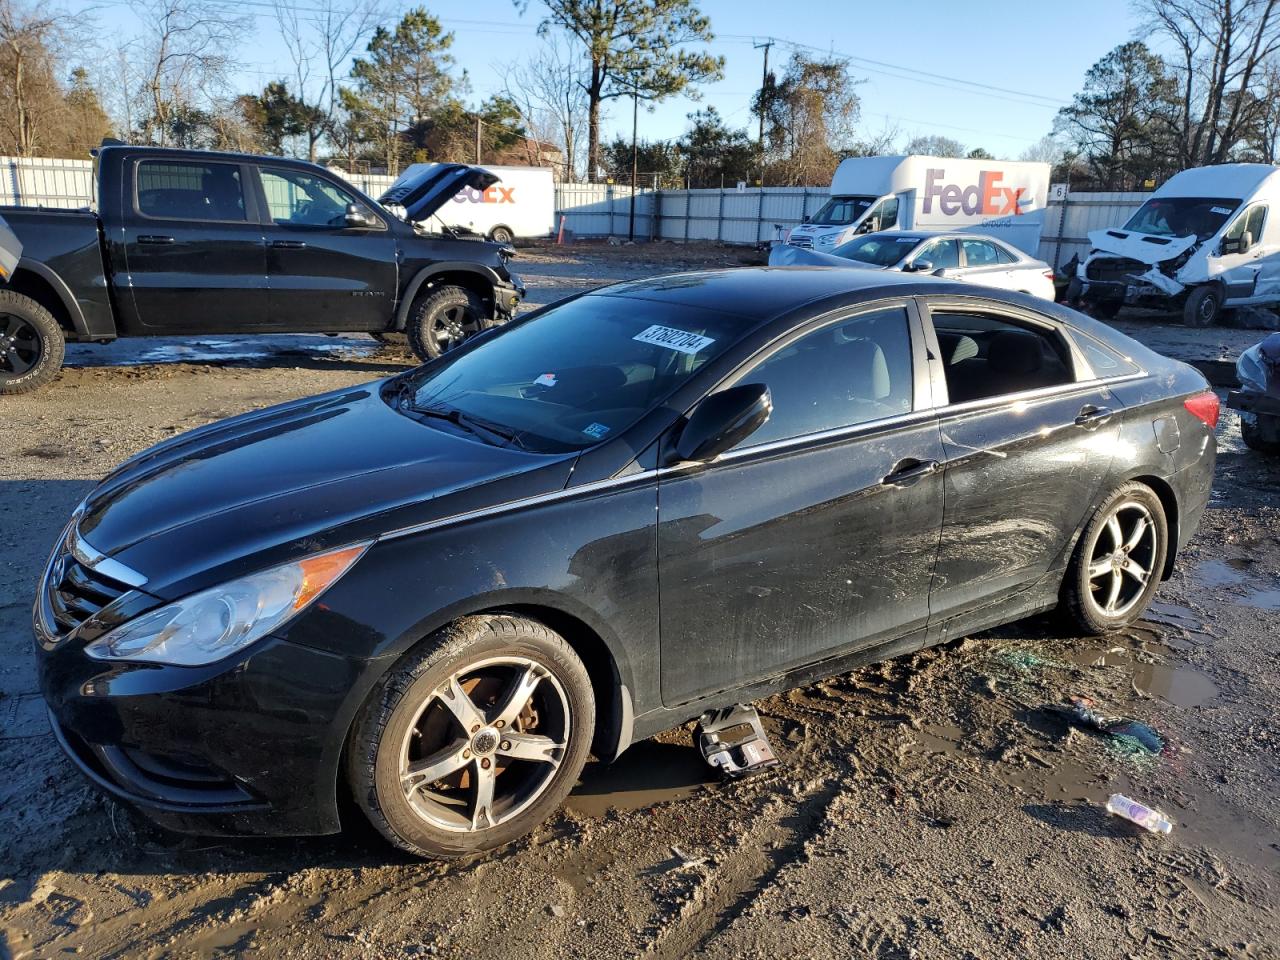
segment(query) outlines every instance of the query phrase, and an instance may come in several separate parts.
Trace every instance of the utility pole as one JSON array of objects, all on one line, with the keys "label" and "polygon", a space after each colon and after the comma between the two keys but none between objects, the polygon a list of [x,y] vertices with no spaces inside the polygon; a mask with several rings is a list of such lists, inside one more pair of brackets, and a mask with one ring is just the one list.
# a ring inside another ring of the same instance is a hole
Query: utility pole
[{"label": "utility pole", "polygon": [[760,162],[760,174],[759,178],[761,189],[764,185],[764,169],[765,147],[764,139],[765,109],[764,93],[768,83],[768,65],[770,48],[776,41],[769,37],[765,42],[753,44],[755,49],[763,49],[763,65],[759,115],[759,138]]},{"label": "utility pole", "polygon": [[638,163],[638,108],[639,94],[637,81],[633,86],[633,130],[630,208],[629,225],[629,240],[634,242],[635,226],[636,194]]},{"label": "utility pole", "polygon": [[482,121],[478,115],[476,119],[475,146],[475,164],[481,164],[481,131]]}]

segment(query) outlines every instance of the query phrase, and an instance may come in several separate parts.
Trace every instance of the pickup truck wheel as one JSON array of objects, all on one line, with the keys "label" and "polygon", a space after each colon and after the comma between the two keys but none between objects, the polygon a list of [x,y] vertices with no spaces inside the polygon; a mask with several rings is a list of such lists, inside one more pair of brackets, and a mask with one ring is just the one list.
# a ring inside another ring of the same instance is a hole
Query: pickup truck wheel
[{"label": "pickup truck wheel", "polygon": [[0,396],[32,391],[52,381],[62,366],[66,343],[61,328],[49,311],[30,298],[10,291],[0,291]]},{"label": "pickup truck wheel", "polygon": [[460,286],[448,285],[440,288],[414,302],[406,326],[410,348],[423,362],[435,359],[459,345],[469,337],[487,328],[490,324],[489,312],[480,297],[472,291]]},{"label": "pickup truck wheel", "polygon": [[1207,327],[1213,325],[1219,316],[1223,300],[1221,291],[1213,286],[1203,286],[1192,291],[1183,306],[1183,324],[1190,327]]}]

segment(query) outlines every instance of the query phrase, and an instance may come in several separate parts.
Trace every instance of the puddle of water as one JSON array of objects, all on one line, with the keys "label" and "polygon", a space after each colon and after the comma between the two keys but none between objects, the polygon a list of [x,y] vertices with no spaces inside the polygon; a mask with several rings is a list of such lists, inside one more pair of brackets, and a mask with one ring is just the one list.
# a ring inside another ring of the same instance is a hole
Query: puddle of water
[{"label": "puddle of water", "polygon": [[1230,587],[1239,585],[1247,578],[1238,564],[1220,559],[1213,559],[1200,563],[1195,570],[1195,579],[1210,587]]},{"label": "puddle of water", "polygon": [[1173,650],[1174,644],[1163,638],[1157,639],[1152,631],[1134,630],[1134,638],[1138,643],[1114,644],[1106,648],[1084,647],[1070,652],[1069,659],[1078,666],[1090,668],[1108,667],[1127,668],[1131,673],[1134,686],[1140,691],[1180,707],[1196,707],[1218,696],[1218,688],[1208,676],[1194,668],[1174,666],[1152,661],[1138,654],[1143,653],[1162,656]]},{"label": "puddle of water", "polygon": [[690,797],[705,784],[716,782],[717,778],[694,746],[646,740],[631,747],[613,764],[593,763],[584,772],[580,783],[565,805],[581,814],[602,819],[610,809],[628,811],[646,808],[656,804]]},{"label": "puddle of water", "polygon": [[128,338],[105,345],[70,345],[67,350],[66,366],[121,366],[143,364],[199,363],[258,360],[274,357],[317,355],[328,356],[339,354],[366,358],[381,349],[381,345],[369,338],[361,336],[343,336],[262,334],[186,340],[175,338]]},{"label": "puddle of water", "polygon": [[1280,586],[1254,586],[1260,578],[1255,568],[1255,561],[1249,557],[1217,558],[1202,562],[1195,568],[1194,579],[1209,587],[1230,590],[1227,601],[1264,610],[1280,610]]}]

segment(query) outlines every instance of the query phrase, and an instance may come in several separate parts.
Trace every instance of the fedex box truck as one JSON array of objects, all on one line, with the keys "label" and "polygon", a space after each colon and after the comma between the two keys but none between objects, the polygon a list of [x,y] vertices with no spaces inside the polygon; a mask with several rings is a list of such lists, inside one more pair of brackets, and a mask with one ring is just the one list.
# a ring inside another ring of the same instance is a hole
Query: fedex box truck
[{"label": "fedex box truck", "polygon": [[857,235],[882,230],[944,230],[970,229],[999,238],[1036,258],[1044,221],[1051,165],[1043,163],[942,158],[917,155],[853,158],[842,161],[834,174],[829,201],[802,225],[791,230],[788,243],[825,252]]},{"label": "fedex box truck", "polygon": [[[474,234],[507,244],[516,238],[548,237],[553,231],[555,201],[553,176],[550,168],[525,166],[485,166],[487,170],[499,178],[499,182],[483,190],[466,187],[438,210],[433,219],[456,231]],[[412,177],[435,164],[413,164],[402,173],[400,180]]]}]

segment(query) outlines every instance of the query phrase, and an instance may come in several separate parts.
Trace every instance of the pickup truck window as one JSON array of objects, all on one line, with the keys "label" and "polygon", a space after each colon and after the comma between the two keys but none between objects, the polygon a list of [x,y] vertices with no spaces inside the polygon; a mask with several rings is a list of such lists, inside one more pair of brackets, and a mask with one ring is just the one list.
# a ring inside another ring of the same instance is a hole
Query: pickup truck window
[{"label": "pickup truck window", "polygon": [[158,160],[142,160],[136,166],[136,190],[137,210],[142,216],[165,219],[216,221],[243,221],[247,219],[243,187],[239,167],[232,164]]},{"label": "pickup truck window", "polygon": [[260,173],[262,185],[271,219],[276,223],[303,226],[344,227],[347,204],[359,202],[354,196],[345,192],[329,181],[306,172],[276,168],[261,168]]}]

